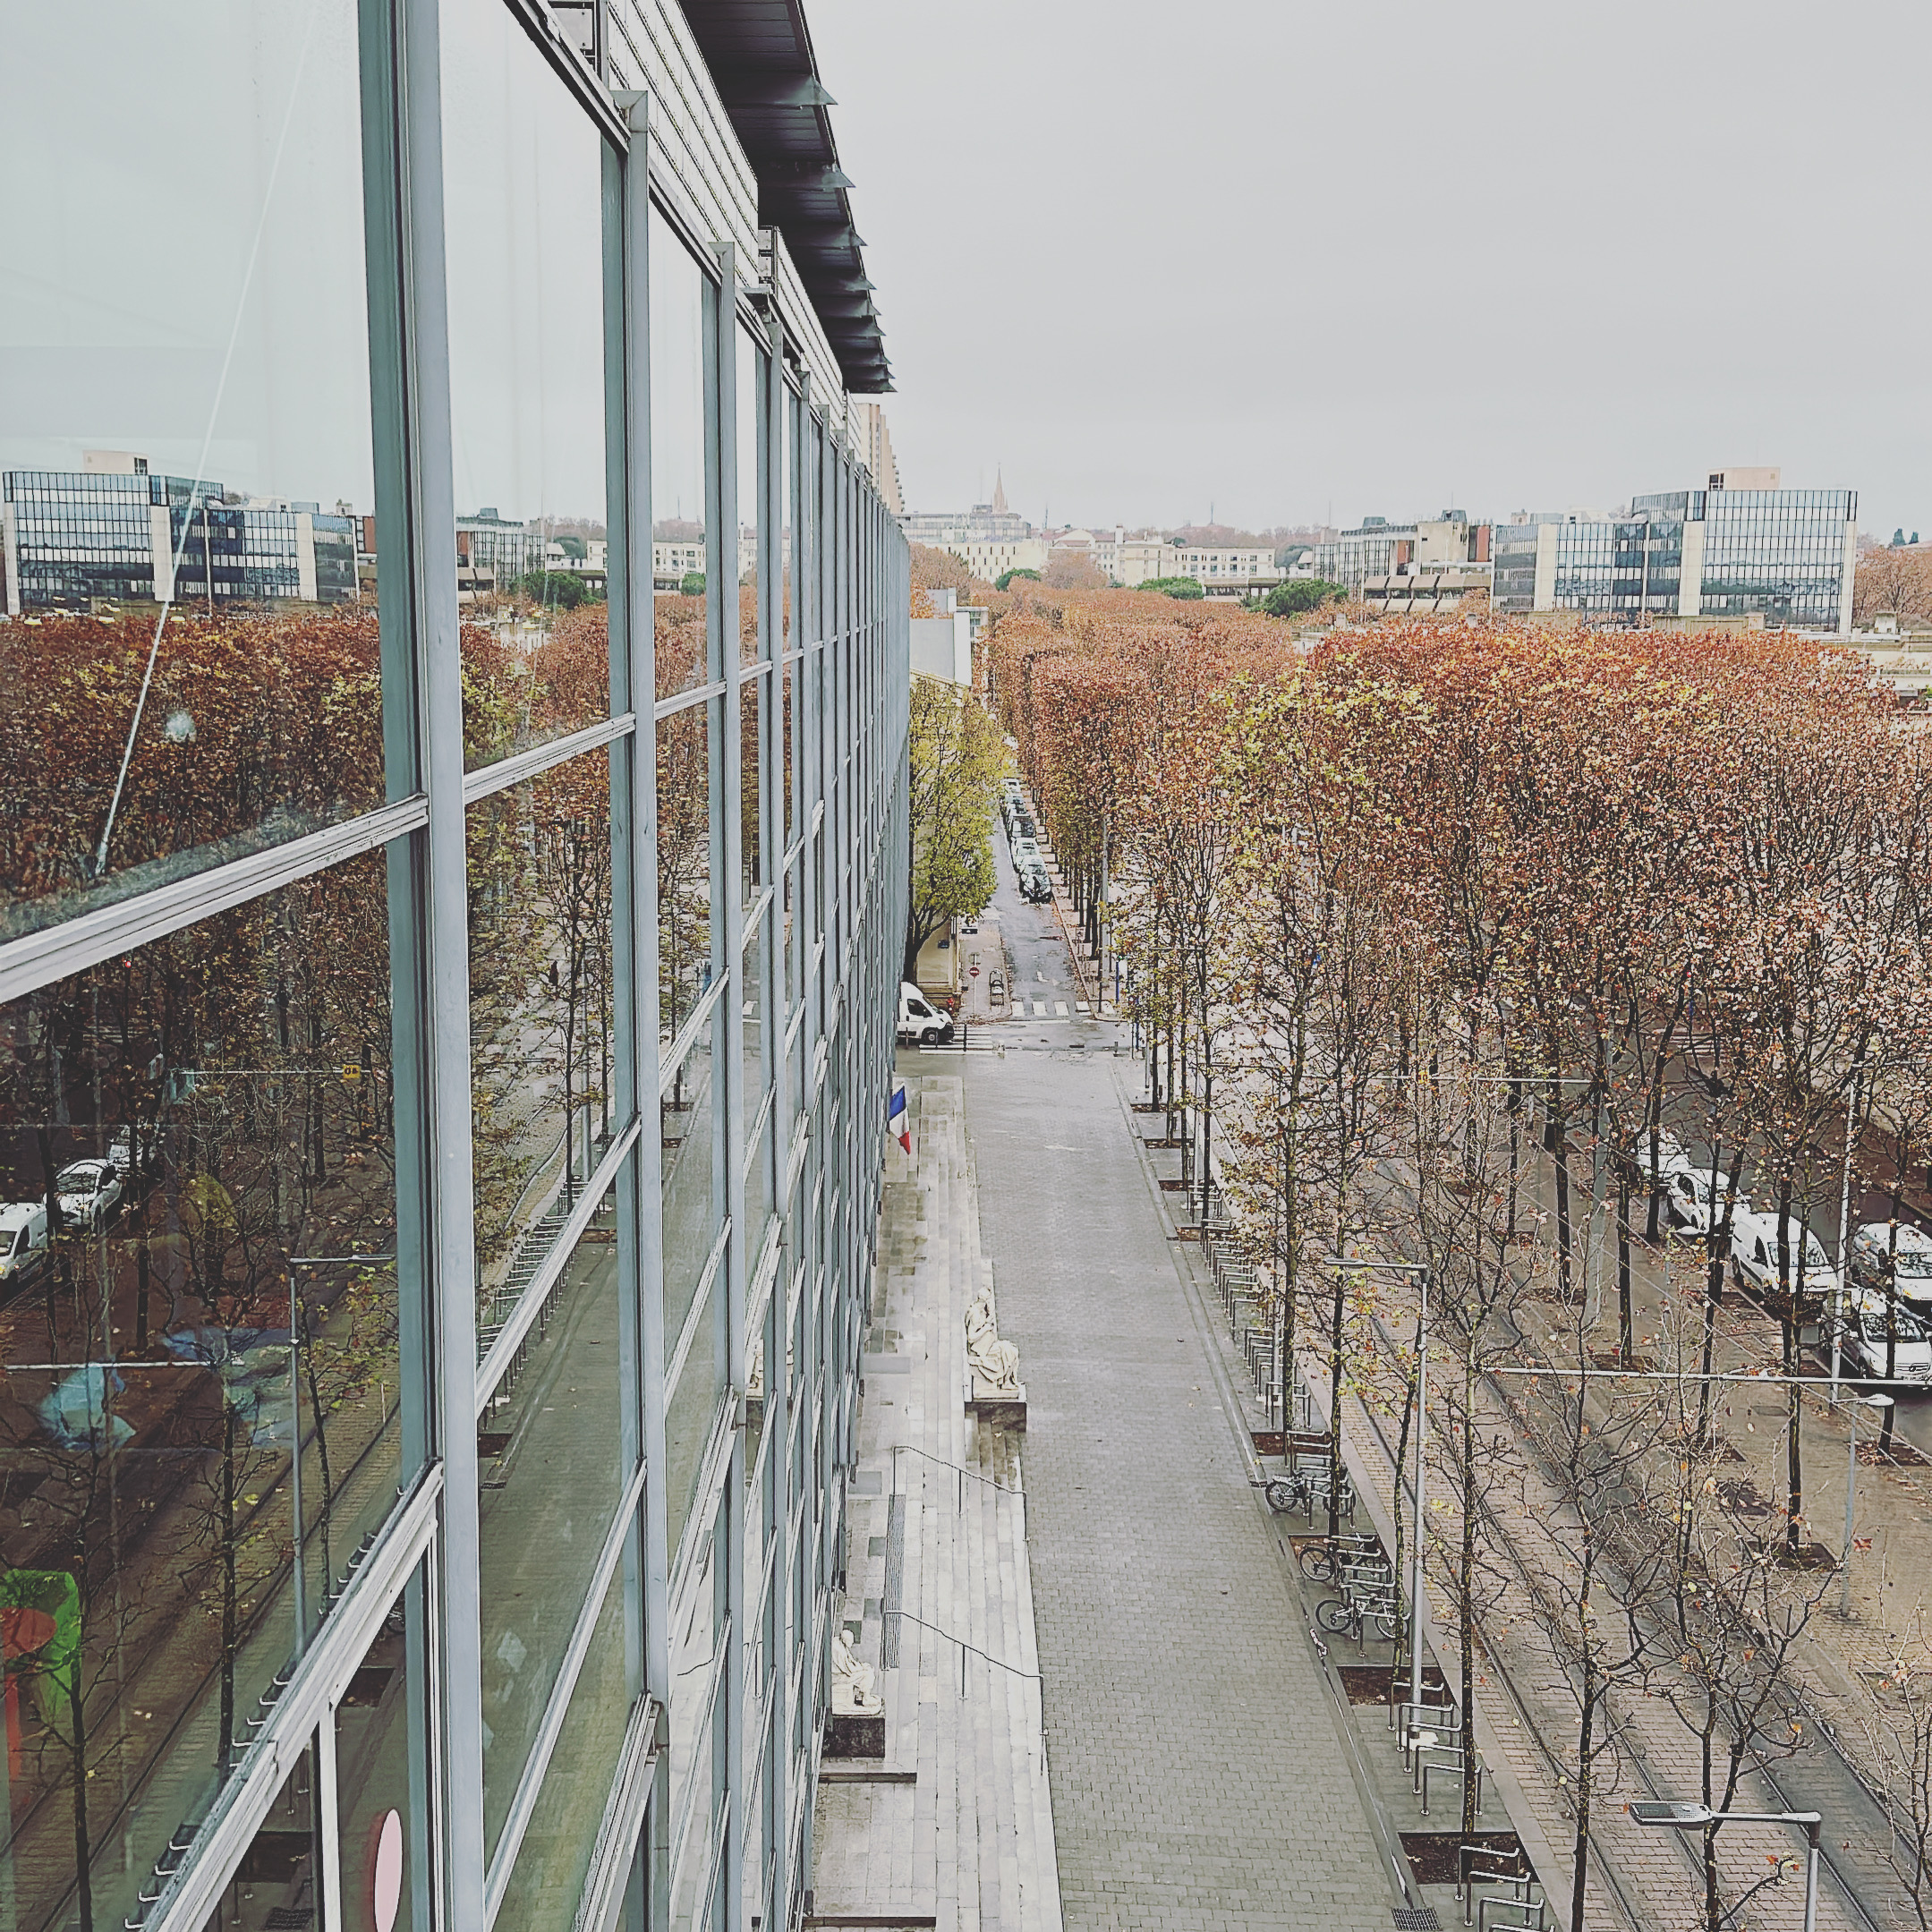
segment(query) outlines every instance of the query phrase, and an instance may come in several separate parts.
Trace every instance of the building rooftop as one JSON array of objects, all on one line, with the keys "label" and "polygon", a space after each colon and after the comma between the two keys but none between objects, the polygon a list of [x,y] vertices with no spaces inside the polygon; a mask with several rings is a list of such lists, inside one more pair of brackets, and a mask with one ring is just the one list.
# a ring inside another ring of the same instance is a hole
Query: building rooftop
[{"label": "building rooftop", "polygon": [[779,230],[838,362],[847,391],[859,396],[889,393],[893,384],[848,197],[854,183],[840,171],[829,112],[835,101],[820,81],[801,0],[680,0],[684,12],[759,183],[759,222]]}]

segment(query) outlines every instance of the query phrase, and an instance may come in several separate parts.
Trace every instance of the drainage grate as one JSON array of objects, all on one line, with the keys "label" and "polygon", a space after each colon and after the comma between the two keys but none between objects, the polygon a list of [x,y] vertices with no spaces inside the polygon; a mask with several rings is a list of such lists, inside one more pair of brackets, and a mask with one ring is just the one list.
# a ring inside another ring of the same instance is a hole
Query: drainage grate
[{"label": "drainage grate", "polygon": [[899,1614],[903,1588],[906,1526],[905,1496],[894,1494],[889,1500],[883,1604],[884,1617],[881,1661],[882,1669],[891,1670],[898,1667],[901,1624]]},{"label": "drainage grate", "polygon": [[1405,1907],[1392,1908],[1394,1926],[1403,1932],[1439,1932],[1440,1923],[1436,1911],[1433,1907]]}]

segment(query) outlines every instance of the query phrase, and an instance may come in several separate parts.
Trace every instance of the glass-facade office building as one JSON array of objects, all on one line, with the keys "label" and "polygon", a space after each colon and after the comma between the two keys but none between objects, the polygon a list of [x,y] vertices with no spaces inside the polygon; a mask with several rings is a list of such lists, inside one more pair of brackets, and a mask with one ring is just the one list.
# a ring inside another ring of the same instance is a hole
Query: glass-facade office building
[{"label": "glass-facade office building", "polygon": [[1653,616],[1730,619],[1758,617],[1766,625],[1849,633],[1856,551],[1856,492],[1714,488],[1636,497],[1624,515],[1613,519],[1547,517],[1495,527],[1493,605],[1501,611],[1570,610],[1598,618],[1638,622]]},{"label": "glass-facade office building", "polygon": [[[589,38],[520,0],[345,0],[176,10],[87,0],[10,18],[0,140],[16,209],[0,322],[8,395],[34,400],[0,423],[0,470],[75,475],[85,449],[142,447],[160,477],[215,477],[251,497],[374,505],[374,595],[209,609],[181,581],[156,610],[38,609],[0,625],[0,1660],[4,1671],[0,1927],[31,1931],[788,1927],[802,1917],[886,1110],[906,906],[908,549],[850,449],[846,390],[880,379],[876,351],[811,294],[782,231],[787,201],[737,138],[699,37],[677,5],[600,9]],[[608,542],[608,600],[456,602],[457,504]],[[704,583],[652,594],[652,503],[702,515]],[[174,157],[186,158],[192,225],[123,219]]]}]

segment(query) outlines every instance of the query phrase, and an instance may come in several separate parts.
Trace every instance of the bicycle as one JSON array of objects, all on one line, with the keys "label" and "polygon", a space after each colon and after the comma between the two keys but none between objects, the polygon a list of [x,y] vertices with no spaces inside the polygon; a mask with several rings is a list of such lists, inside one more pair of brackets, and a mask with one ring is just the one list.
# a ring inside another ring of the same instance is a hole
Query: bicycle
[{"label": "bicycle", "polygon": [[1298,1563],[1303,1574],[1312,1580],[1325,1582],[1335,1580],[1338,1562],[1384,1561],[1378,1539],[1370,1536],[1339,1537],[1332,1544],[1327,1541],[1304,1544],[1298,1551]]},{"label": "bicycle", "polygon": [[1393,1642],[1400,1628],[1398,1606],[1393,1596],[1331,1598],[1316,1606],[1316,1622],[1332,1635],[1348,1636],[1361,1643],[1366,1630],[1372,1626],[1378,1641]]}]

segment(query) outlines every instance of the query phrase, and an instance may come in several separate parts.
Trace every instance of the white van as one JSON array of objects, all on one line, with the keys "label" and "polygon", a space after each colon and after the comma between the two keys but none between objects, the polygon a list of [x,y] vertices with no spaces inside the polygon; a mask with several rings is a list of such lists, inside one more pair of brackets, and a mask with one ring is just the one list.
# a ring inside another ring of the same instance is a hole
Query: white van
[{"label": "white van", "polygon": [[1891,1381],[1924,1385],[1932,1380],[1932,1345],[1921,1319],[1902,1305],[1894,1315],[1895,1346],[1887,1342],[1887,1314],[1883,1295],[1860,1295],[1856,1311],[1848,1320],[1843,1340],[1843,1355],[1861,1377],[1885,1381],[1888,1358],[1892,1365]]},{"label": "white van", "polygon": [[47,1215],[45,1202],[21,1202],[0,1206],[0,1287],[12,1288],[23,1282],[37,1273],[48,1255]]},{"label": "white van", "polygon": [[899,988],[896,1036],[902,1043],[932,1045],[951,1040],[955,1025],[950,1016],[930,1004],[915,984],[902,982]]},{"label": "white van", "polygon": [[[1778,1292],[1780,1234],[1774,1215],[1740,1211],[1732,1215],[1732,1259],[1733,1279],[1741,1286],[1760,1293]],[[1787,1232],[1792,1251],[1793,1287],[1800,1294],[1816,1297],[1834,1295],[1842,1289],[1843,1281],[1815,1233],[1795,1222],[1788,1222]]]}]

